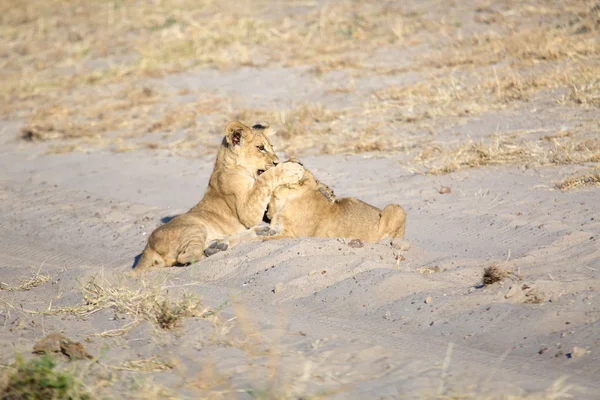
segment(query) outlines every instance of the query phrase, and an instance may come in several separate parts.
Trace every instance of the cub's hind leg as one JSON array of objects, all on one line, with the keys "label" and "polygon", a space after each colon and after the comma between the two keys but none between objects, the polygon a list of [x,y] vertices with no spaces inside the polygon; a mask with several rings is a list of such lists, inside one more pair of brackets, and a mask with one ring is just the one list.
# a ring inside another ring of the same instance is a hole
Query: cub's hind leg
[{"label": "cub's hind leg", "polygon": [[205,256],[204,251],[206,246],[207,230],[204,225],[199,225],[197,226],[190,226],[186,227],[180,238],[180,244],[179,251],[177,255],[177,264],[186,265],[194,263],[198,261]]},{"label": "cub's hind leg", "polygon": [[381,238],[388,236],[398,238],[404,238],[405,234],[406,216],[406,212],[400,205],[394,204],[390,204],[383,209],[379,223],[379,233]]}]

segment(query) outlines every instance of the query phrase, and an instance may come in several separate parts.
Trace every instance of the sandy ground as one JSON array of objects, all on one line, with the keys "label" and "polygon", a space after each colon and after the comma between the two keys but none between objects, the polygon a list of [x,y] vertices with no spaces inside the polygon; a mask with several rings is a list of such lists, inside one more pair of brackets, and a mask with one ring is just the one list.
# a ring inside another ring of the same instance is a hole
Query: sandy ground
[{"label": "sandy ground", "polygon": [[[355,250],[344,240],[299,239],[260,243],[248,243],[191,266],[158,273],[149,283],[197,294],[211,307],[223,306],[223,321],[235,315],[247,325],[238,336],[254,337],[256,350],[244,351],[239,343],[219,344],[217,328],[205,320],[188,320],[174,333],[165,333],[143,324],[123,336],[106,338],[93,335],[128,324],[127,315],[118,316],[110,309],[82,318],[37,314],[25,310],[41,311],[82,302],[81,286],[94,277],[105,284],[137,285],[135,281],[121,277],[143,246],[147,234],[164,218],[185,210],[202,196],[203,188],[211,170],[212,159],[186,160],[137,154],[74,154],[30,157],[8,145],[2,155],[2,281],[14,285],[40,268],[51,281],[28,291],[3,292],[1,360],[9,360],[15,350],[28,354],[34,342],[48,332],[59,331],[81,341],[106,364],[158,356],[177,364],[177,369],[150,374],[160,383],[184,395],[210,359],[217,373],[235,389],[263,389],[272,384],[280,391],[336,394],[341,398],[412,396],[443,387],[458,391],[473,390],[545,390],[564,375],[590,397],[598,388],[599,302],[598,190],[567,193],[551,190],[555,170],[541,169],[495,168],[434,178],[407,173],[396,160],[333,156],[309,157],[304,162],[320,177],[334,187],[338,195],[353,195],[379,206],[395,201],[404,205],[409,215],[407,235],[413,247],[403,252],[386,245],[369,245]],[[495,263],[518,270],[523,279],[480,287],[483,268]],[[538,304],[527,304],[529,291],[536,289],[542,298]],[[589,351],[578,358],[567,358],[575,346]],[[420,267],[440,266],[440,273],[418,273]],[[440,185],[451,187],[453,193],[441,195],[437,192]],[[511,292],[525,285],[533,289]],[[396,256],[400,254],[405,258],[397,265]]]},{"label": "sandy ground", "polygon": [[[421,398],[562,398],[594,399],[600,391],[600,189],[593,185],[562,191],[555,184],[597,166],[598,158],[547,163],[528,145],[552,141],[563,132],[572,132],[587,151],[599,152],[600,114],[597,106],[576,106],[557,101],[568,89],[540,89],[525,100],[475,113],[432,115],[422,125],[399,115],[378,114],[363,101],[373,93],[392,86],[419,84],[429,75],[412,64],[430,54],[426,45],[418,45],[374,51],[369,61],[381,68],[403,66],[401,73],[354,73],[343,67],[319,76],[303,65],[252,66],[223,71],[199,67],[161,77],[145,78],[144,84],[180,94],[177,100],[185,103],[187,97],[227,98],[226,110],[211,116],[199,116],[191,129],[200,137],[183,154],[167,144],[187,142],[186,130],[178,129],[164,137],[151,132],[143,138],[161,145],[140,149],[138,136],[125,140],[136,152],[105,146],[80,147],[89,142],[72,139],[74,152],[55,151],[56,141],[29,142],[17,139],[29,122],[23,118],[6,116],[0,125],[0,363],[8,366],[18,352],[29,358],[34,344],[48,333],[59,332],[82,343],[95,360],[71,362],[92,392],[106,398]],[[403,250],[387,244],[366,244],[361,249],[348,246],[349,239],[305,238],[247,243],[190,266],[152,272],[142,279],[125,276],[151,231],[164,221],[190,208],[203,196],[225,120],[239,114],[252,119],[254,109],[295,107],[298,103],[326,105],[330,110],[353,110],[330,131],[317,136],[317,145],[297,146],[299,139],[280,134],[273,139],[282,156],[299,155],[307,168],[335,190],[337,197],[353,196],[377,206],[400,203],[408,213],[406,237],[412,246]],[[530,153],[521,160],[461,164],[450,173],[430,174],[427,165],[447,162],[447,152],[473,140],[497,141],[517,137]],[[170,299],[175,305],[183,297],[201,300],[196,315],[182,318],[174,329],[163,329],[139,310],[143,302]],[[483,269],[495,264],[512,273],[500,282],[482,285]],[[352,126],[362,130],[370,118],[387,127],[370,139],[353,137]],[[351,81],[352,91],[339,91]]]}]

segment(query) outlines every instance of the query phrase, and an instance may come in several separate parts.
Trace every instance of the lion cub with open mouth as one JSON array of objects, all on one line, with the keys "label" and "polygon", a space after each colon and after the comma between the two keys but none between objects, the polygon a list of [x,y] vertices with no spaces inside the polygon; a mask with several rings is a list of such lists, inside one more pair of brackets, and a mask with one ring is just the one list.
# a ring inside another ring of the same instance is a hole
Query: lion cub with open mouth
[{"label": "lion cub with open mouth", "polygon": [[148,239],[147,244],[134,269],[134,275],[151,267],[170,267],[177,264],[183,265],[195,262],[205,256],[205,249],[209,243],[239,233],[260,223],[273,192],[278,186],[297,182],[303,177],[304,168],[298,163],[280,163],[265,133],[268,125],[258,124],[250,128],[239,122],[230,122],[226,128],[226,134],[219,150],[207,189],[202,200],[189,211],[178,216],[154,230]]}]

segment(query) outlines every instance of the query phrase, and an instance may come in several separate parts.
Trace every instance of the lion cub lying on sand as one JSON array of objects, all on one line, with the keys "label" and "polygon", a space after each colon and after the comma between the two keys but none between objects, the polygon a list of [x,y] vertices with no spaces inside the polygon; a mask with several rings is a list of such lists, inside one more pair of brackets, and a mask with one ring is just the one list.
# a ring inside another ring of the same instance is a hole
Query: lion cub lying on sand
[{"label": "lion cub lying on sand", "polygon": [[330,200],[332,195],[325,195],[324,189],[309,171],[305,171],[302,179],[296,183],[284,185],[275,190],[269,204],[267,216],[271,219],[271,225],[279,232],[277,236],[282,237],[311,237],[334,238],[351,238],[374,243],[386,237],[404,238],[405,232],[406,213],[400,205],[391,204],[381,210],[355,198],[346,198]]},{"label": "lion cub lying on sand", "polygon": [[280,185],[296,183],[303,175],[304,169],[299,163],[287,163],[279,164],[279,160],[265,134],[268,124],[255,125],[252,129],[239,122],[232,122],[226,126],[226,135],[219,150],[207,190],[202,200],[189,211],[176,217],[153,231],[134,271],[139,271],[152,266],[158,267],[192,263],[202,258],[208,243],[241,232],[260,223],[273,192]]},{"label": "lion cub lying on sand", "polygon": [[405,233],[406,213],[400,205],[390,204],[382,210],[354,198],[336,199],[332,190],[318,181],[309,171],[305,170],[303,178],[296,183],[282,185],[275,190],[268,207],[267,216],[270,220],[270,230],[255,228],[212,243],[206,251],[207,255],[232,247],[244,240],[265,240],[300,237],[345,238],[359,239],[363,241],[374,243],[386,238],[404,238]]}]

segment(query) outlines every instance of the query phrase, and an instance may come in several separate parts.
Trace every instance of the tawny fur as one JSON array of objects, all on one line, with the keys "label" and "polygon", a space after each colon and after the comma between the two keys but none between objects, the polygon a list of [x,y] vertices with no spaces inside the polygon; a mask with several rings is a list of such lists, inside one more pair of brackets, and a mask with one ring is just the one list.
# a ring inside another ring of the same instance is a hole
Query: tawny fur
[{"label": "tawny fur", "polygon": [[298,183],[281,186],[275,190],[269,204],[268,216],[271,220],[271,225],[279,231],[278,237],[311,237],[334,238],[351,238],[374,243],[386,237],[399,238],[404,238],[405,233],[406,213],[400,205],[390,204],[382,210],[355,198],[348,198],[336,199],[332,202],[323,195],[324,185],[317,181],[309,171],[305,171],[304,176]]},{"label": "tawny fur", "polygon": [[366,242],[375,243],[385,238],[404,238],[405,233],[406,213],[400,205],[390,204],[382,210],[354,198],[335,199],[333,191],[327,186],[318,181],[309,171],[305,171],[303,177],[298,183],[279,186],[274,192],[269,205],[267,215],[271,221],[269,229],[256,227],[229,237],[213,244],[231,248],[242,241],[260,239],[264,240],[301,237],[344,238],[359,239]]},{"label": "tawny fur", "polygon": [[265,133],[267,127],[259,125],[250,128],[239,122],[233,122],[226,126],[226,134],[218,153],[208,187],[202,200],[187,212],[176,217],[153,231],[134,271],[139,272],[152,266],[161,267],[192,263],[204,257],[204,251],[209,243],[227,236],[242,232],[260,223],[275,188],[281,185],[296,183],[303,175],[304,169],[299,163],[280,163]]}]

